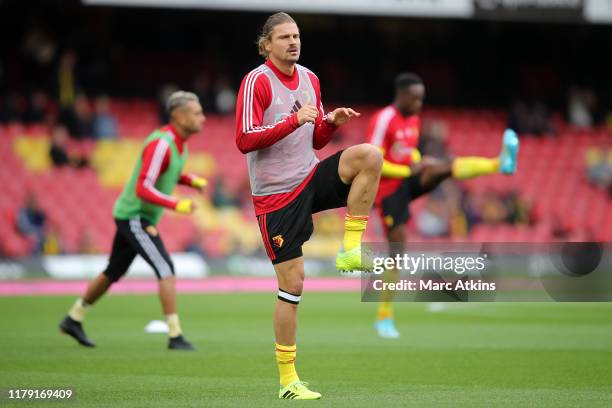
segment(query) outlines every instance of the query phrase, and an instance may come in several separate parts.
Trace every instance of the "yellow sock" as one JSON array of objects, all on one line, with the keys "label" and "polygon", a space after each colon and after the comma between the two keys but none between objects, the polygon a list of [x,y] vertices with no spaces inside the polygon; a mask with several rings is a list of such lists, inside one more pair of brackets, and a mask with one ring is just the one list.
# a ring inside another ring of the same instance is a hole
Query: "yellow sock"
[{"label": "yellow sock", "polygon": [[166,322],[168,326],[169,330],[168,335],[169,333],[169,337],[173,338],[178,336],[182,334],[182,332],[178,316],[177,314],[170,314],[166,315]]},{"label": "yellow sock", "polygon": [[356,247],[360,245],[363,233],[365,231],[368,219],[368,215],[362,216],[354,216],[347,214],[345,218],[345,231],[343,243],[344,243],[344,252],[349,251]]},{"label": "yellow sock", "polygon": [[300,380],[295,369],[296,349],[297,351],[296,345],[286,346],[275,343],[275,349],[276,359],[279,371],[281,387],[285,387],[290,384]]},{"label": "yellow sock", "polygon": [[457,179],[466,179],[473,178],[478,176],[494,174],[499,172],[499,158],[469,157],[458,157],[453,161],[452,168],[452,176]]},{"label": "yellow sock", "polygon": [[85,302],[82,298],[78,298],[74,304],[69,311],[68,315],[74,320],[78,322],[82,322],[84,320],[86,311],[89,306],[89,304]]},{"label": "yellow sock", "polygon": [[392,302],[380,302],[377,312],[377,320],[382,320],[393,317],[393,306]]}]

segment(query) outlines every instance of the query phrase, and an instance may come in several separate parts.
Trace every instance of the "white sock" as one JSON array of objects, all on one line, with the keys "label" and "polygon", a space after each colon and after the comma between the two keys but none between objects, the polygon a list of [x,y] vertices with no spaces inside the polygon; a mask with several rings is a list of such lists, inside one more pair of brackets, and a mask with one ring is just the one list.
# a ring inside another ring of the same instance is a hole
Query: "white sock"
[{"label": "white sock", "polygon": [[173,338],[178,336],[182,334],[182,332],[179,320],[178,314],[174,313],[176,314],[169,314],[165,316],[166,318],[166,322],[169,328],[169,337]]},{"label": "white sock", "polygon": [[74,304],[69,311],[68,315],[74,320],[78,322],[82,322],[84,320],[86,311],[90,305],[81,298],[78,298]]}]

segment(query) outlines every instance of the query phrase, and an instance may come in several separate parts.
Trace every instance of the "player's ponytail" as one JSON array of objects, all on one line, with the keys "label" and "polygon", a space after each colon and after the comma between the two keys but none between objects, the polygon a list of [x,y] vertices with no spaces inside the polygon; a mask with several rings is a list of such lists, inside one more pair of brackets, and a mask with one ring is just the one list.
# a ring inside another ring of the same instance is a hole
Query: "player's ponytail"
[{"label": "player's ponytail", "polygon": [[262,30],[257,40],[258,51],[261,56],[265,58],[269,57],[268,56],[268,52],[265,48],[265,42],[271,40],[271,35],[275,27],[278,25],[286,23],[295,23],[295,21],[289,14],[282,12],[278,12],[268,17],[262,28]]}]

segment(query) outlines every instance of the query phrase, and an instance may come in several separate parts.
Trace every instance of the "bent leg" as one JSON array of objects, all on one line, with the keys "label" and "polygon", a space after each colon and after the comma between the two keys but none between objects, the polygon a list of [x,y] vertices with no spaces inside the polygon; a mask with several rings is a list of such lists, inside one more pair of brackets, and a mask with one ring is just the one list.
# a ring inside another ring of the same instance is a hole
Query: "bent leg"
[{"label": "bent leg", "polygon": [[[338,174],[342,182],[351,186],[347,199],[347,213],[345,221],[345,231],[343,243],[344,253],[354,250],[361,245],[362,235],[366,228],[368,218],[377,192],[380,179],[382,163],[382,154],[375,146],[368,144],[362,144],[345,149],[341,154],[338,166]],[[358,269],[362,267],[362,259],[337,259],[336,267],[340,270]]]},{"label": "bent leg", "polygon": [[369,214],[378,188],[383,160],[382,154],[379,149],[372,145],[368,144],[360,144],[346,149],[341,155],[338,169],[338,173],[343,183],[352,185],[348,196],[347,203],[349,214],[356,216]]}]

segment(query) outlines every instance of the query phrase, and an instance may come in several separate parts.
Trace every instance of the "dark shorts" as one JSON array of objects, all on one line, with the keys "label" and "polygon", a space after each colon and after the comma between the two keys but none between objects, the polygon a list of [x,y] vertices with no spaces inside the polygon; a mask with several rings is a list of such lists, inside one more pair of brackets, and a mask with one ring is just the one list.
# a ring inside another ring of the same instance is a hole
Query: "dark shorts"
[{"label": "dark shorts", "polygon": [[284,262],[302,256],[302,246],[310,237],[313,231],[313,225],[312,214],[329,209],[344,207],[347,205],[347,199],[351,186],[343,183],[340,178],[338,172],[339,162],[342,150],[319,163],[312,177],[296,198],[283,208],[257,217],[267,253],[273,264]]},{"label": "dark shorts", "polygon": [[410,202],[425,194],[429,193],[433,188],[427,189],[422,187],[419,173],[403,180],[398,189],[383,199],[378,207],[379,213],[382,219],[383,224],[387,230],[393,229],[395,227],[403,225],[407,223],[411,216],[409,208]]},{"label": "dark shorts", "polygon": [[141,255],[146,262],[152,267],[159,280],[174,275],[174,267],[169,255],[165,248],[158,231],[150,222],[143,218],[137,216],[128,220],[115,219],[117,230],[114,237],[113,243],[108,265],[104,273],[112,282],[119,280],[127,271],[137,254]]}]

